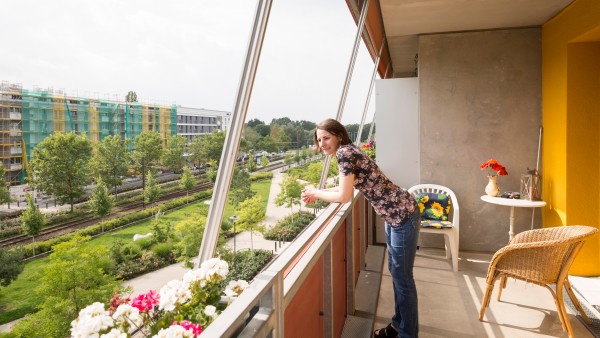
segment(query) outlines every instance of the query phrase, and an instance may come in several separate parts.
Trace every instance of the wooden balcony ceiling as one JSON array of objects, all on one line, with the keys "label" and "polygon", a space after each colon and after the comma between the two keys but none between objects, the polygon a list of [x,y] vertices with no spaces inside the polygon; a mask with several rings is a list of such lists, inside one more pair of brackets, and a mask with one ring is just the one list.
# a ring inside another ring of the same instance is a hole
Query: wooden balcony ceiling
[{"label": "wooden balcony ceiling", "polygon": [[[371,5],[367,25],[371,35],[365,40],[375,40],[375,52],[380,38],[377,33],[382,31],[376,27],[382,20],[389,46],[388,46],[395,74],[412,73],[414,66],[414,57],[418,50],[418,35],[429,34],[511,28],[540,26],[570,4],[574,0],[399,0],[379,0],[381,18],[374,18],[379,15]],[[359,17],[360,0],[347,0],[350,9],[355,18]]]}]

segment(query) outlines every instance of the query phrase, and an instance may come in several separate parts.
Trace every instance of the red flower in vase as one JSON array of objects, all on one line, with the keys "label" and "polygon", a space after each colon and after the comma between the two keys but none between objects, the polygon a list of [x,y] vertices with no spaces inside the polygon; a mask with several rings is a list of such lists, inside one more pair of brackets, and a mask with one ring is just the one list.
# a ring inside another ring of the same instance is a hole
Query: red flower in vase
[{"label": "red flower in vase", "polygon": [[[508,173],[506,169],[503,165],[499,164],[497,160],[493,159],[489,159],[488,161],[484,163],[480,166],[481,170],[488,169],[490,169],[495,172],[499,176],[504,176],[508,175]],[[487,176],[497,176],[494,174],[490,175]]]}]

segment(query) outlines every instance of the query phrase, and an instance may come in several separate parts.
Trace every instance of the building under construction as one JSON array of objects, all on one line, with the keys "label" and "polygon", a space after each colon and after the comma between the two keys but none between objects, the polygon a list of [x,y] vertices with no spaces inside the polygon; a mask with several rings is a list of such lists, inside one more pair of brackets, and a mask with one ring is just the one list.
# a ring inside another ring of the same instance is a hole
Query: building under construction
[{"label": "building under construction", "polygon": [[153,105],[141,103],[67,96],[64,92],[50,89],[25,90],[20,85],[3,82],[0,85],[0,156],[6,170],[6,180],[12,184],[24,184],[25,170],[33,149],[49,135],[55,132],[70,132],[85,133],[92,142],[97,142],[110,135],[119,135],[123,138],[132,139],[143,131],[158,131],[165,140],[168,135],[175,135],[177,131],[177,107]]}]

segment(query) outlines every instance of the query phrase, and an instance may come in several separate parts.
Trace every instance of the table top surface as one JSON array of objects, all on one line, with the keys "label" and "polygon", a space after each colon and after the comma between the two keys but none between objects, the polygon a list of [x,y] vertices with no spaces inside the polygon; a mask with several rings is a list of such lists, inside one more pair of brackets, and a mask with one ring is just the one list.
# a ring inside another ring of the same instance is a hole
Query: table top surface
[{"label": "table top surface", "polygon": [[511,199],[498,197],[494,197],[486,195],[480,196],[483,201],[494,204],[515,207],[529,207],[531,208],[542,207],[546,205],[545,201],[528,200],[520,199]]}]

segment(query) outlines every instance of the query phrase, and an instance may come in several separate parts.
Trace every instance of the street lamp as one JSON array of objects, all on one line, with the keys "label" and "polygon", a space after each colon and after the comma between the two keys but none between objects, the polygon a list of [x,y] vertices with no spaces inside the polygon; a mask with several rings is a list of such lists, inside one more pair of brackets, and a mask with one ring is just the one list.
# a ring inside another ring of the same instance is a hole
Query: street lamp
[{"label": "street lamp", "polygon": [[234,231],[233,240],[233,244],[234,244],[233,248],[234,254],[233,259],[234,269],[236,265],[236,223],[237,217],[238,216],[234,215],[229,218],[233,221],[233,233]]}]

